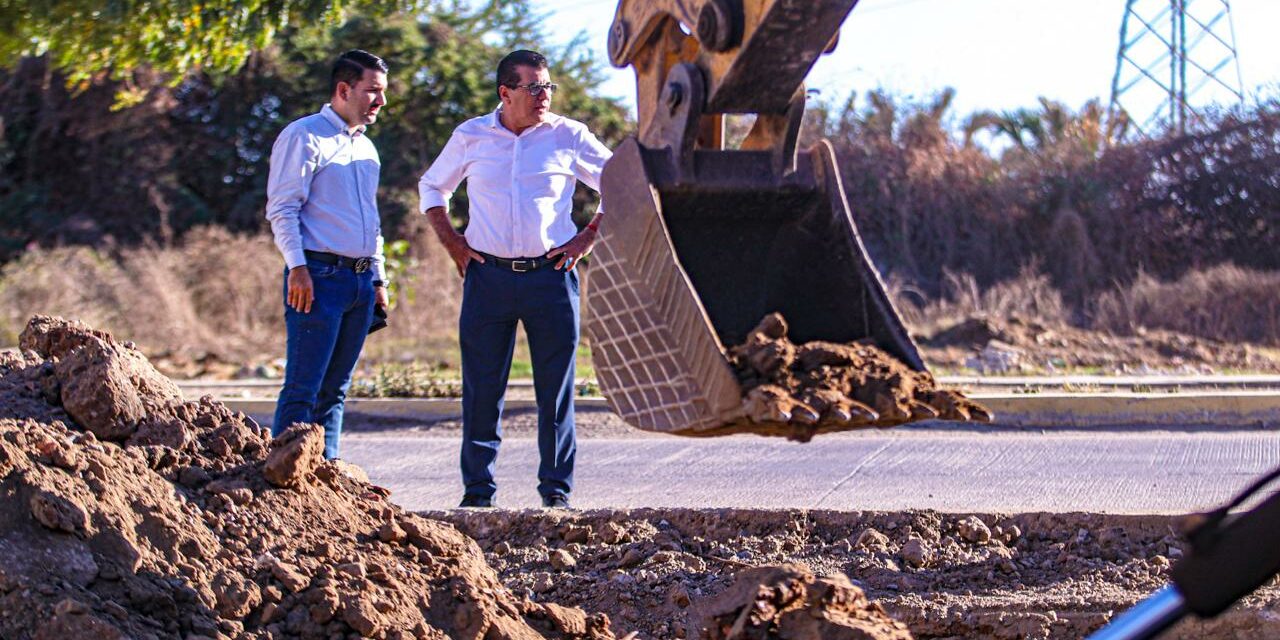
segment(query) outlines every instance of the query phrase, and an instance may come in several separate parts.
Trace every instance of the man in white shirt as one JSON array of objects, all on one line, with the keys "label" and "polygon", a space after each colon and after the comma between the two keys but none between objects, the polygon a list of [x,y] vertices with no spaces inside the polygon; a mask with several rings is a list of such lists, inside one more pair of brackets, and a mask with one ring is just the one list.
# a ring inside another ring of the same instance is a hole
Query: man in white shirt
[{"label": "man in white shirt", "polygon": [[382,238],[376,196],[381,164],[376,149],[364,133],[386,103],[387,66],[380,58],[359,49],[340,55],[331,72],[331,99],[319,112],[292,122],[279,134],[271,152],[266,215],[285,262],[284,293],[287,348],[285,377],[271,430],[277,435],[295,423],[319,423],[325,428],[325,457],[338,458],[345,395],[373,317],[374,307],[388,305]]},{"label": "man in white shirt", "polygon": [[[495,112],[469,120],[457,127],[441,153],[419,182],[422,209],[465,280],[459,327],[463,378],[463,438],[460,464],[465,488],[462,507],[493,507],[496,488],[493,473],[501,438],[501,414],[515,340],[516,322],[523,322],[529,342],[538,410],[539,490],[545,507],[568,508],[575,460],[574,409],[575,356],[579,338],[579,283],[575,266],[594,246],[602,210],[579,232],[571,218],[573,194],[577,180],[598,191],[601,170],[612,153],[581,123],[550,112],[550,102],[557,85],[551,84],[546,59],[535,51],[519,50],[506,55],[497,68],[497,92],[502,104]],[[464,179],[468,180],[469,222],[464,236],[453,229],[446,212],[450,196]]]}]

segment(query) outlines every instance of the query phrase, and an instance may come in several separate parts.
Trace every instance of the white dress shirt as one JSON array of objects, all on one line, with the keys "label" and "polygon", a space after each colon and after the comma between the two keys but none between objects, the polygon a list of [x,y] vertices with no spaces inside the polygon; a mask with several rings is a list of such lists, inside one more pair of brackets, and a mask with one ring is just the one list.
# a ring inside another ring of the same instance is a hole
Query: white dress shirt
[{"label": "white dress shirt", "polygon": [[271,225],[276,244],[290,269],[305,264],[304,250],[322,251],[354,258],[373,257],[374,280],[386,281],[381,230],[376,198],[380,172],[380,160],[375,147],[364,133],[363,125],[352,133],[343,119],[326,103],[319,112],[292,122],[277,137],[271,153],[266,216]]},{"label": "white dress shirt", "polygon": [[468,179],[469,222],[464,236],[473,250],[504,258],[538,257],[572,239],[578,231],[572,220],[572,199],[577,179],[598,192],[601,171],[612,153],[582,123],[555,114],[517,135],[500,123],[499,110],[467,121],[457,127],[438,157],[420,179],[421,212],[438,206],[447,208],[453,192],[464,179]]}]

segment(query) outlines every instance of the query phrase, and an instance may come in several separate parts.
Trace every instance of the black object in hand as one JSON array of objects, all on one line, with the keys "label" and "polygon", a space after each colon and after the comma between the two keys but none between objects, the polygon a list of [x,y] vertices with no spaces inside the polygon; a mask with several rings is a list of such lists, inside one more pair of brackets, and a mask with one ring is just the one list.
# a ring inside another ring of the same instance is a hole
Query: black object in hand
[{"label": "black object in hand", "polygon": [[368,333],[371,334],[379,330],[387,327],[388,323],[387,319],[388,315],[385,307],[380,305],[375,305],[373,312],[373,318],[368,329]]}]

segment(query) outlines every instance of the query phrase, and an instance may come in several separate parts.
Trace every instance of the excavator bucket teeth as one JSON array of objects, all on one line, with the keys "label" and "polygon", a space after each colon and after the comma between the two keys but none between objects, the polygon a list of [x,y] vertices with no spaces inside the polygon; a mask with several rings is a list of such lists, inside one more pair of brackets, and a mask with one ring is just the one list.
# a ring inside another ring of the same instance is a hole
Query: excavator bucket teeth
[{"label": "excavator bucket teeth", "polygon": [[[739,431],[797,435],[794,425],[770,424],[748,415],[740,382],[726,357],[726,347],[742,343],[763,317],[779,311],[787,320],[794,341],[870,342],[917,372],[926,369],[862,244],[847,205],[833,151],[824,140],[798,156],[794,172],[779,176],[769,152],[695,152],[696,180],[685,179],[672,166],[670,149],[649,150],[631,137],[618,148],[602,177],[602,195],[609,212],[587,279],[587,332],[600,385],[614,410],[629,423],[644,430],[692,435],[715,435]],[[784,420],[803,424],[812,432],[851,428],[865,421],[831,420],[809,426],[810,408]]]}]

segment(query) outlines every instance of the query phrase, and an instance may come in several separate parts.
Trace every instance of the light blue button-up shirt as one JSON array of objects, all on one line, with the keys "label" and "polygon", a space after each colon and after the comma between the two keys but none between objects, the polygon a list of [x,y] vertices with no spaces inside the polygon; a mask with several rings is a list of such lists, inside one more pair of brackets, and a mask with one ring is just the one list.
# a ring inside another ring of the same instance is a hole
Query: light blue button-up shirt
[{"label": "light blue button-up shirt", "polygon": [[278,135],[271,152],[266,217],[271,226],[275,242],[290,269],[305,264],[304,250],[321,251],[355,258],[373,257],[374,279],[386,281],[381,230],[376,195],[380,173],[380,160],[375,147],[365,134],[363,125],[352,132],[346,122],[326,103],[319,112],[292,122]]}]

